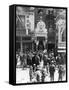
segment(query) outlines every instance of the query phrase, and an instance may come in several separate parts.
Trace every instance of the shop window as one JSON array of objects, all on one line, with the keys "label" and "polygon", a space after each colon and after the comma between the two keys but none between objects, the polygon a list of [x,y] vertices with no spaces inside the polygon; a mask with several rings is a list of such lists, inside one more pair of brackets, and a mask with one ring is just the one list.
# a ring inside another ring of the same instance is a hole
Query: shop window
[{"label": "shop window", "polygon": [[16,28],[20,29],[24,29],[25,27],[25,16],[23,15],[17,15],[16,20]]},{"label": "shop window", "polygon": [[66,40],[66,30],[64,30],[62,34],[62,42],[65,42]]},{"label": "shop window", "polygon": [[16,51],[19,52],[20,50],[20,42],[16,42]]}]

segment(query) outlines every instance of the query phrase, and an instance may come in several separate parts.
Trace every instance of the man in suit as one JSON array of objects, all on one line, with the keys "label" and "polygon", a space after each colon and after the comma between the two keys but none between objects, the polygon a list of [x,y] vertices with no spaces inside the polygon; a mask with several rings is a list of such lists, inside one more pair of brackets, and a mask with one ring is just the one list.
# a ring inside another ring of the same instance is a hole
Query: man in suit
[{"label": "man in suit", "polygon": [[38,55],[36,54],[32,57],[32,61],[33,71],[36,67],[37,69],[38,64],[39,66],[40,60],[40,59]]},{"label": "man in suit", "polygon": [[49,70],[50,74],[50,80],[53,81],[54,81],[54,78],[55,66],[54,64],[50,64]]}]

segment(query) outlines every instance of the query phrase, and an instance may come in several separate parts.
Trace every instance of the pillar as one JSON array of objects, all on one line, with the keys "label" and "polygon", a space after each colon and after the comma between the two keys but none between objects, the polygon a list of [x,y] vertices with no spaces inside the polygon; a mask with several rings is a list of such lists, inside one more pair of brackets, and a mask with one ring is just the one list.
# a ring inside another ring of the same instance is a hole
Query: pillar
[{"label": "pillar", "polygon": [[28,29],[26,29],[26,35],[28,35]]},{"label": "pillar", "polygon": [[22,40],[22,36],[21,39],[21,48],[20,52],[23,52],[23,47]]},{"label": "pillar", "polygon": [[38,48],[39,41],[36,41],[36,50],[37,52]]},{"label": "pillar", "polygon": [[46,44],[45,40],[43,41],[44,49],[46,49]]}]

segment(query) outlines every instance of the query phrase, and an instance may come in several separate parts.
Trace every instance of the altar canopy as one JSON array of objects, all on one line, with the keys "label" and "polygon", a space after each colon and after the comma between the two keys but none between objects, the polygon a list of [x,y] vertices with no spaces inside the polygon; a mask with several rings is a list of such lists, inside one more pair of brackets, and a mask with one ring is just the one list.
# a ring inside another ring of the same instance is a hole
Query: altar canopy
[{"label": "altar canopy", "polygon": [[37,24],[37,26],[35,30],[35,36],[42,36],[47,38],[47,32],[46,25],[44,21],[40,20]]}]

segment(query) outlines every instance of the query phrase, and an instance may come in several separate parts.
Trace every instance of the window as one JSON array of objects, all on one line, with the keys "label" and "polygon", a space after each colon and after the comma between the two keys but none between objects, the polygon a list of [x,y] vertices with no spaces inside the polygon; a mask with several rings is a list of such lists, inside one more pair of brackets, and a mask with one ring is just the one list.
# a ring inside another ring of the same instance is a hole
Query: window
[{"label": "window", "polygon": [[25,29],[25,15],[17,15],[16,20],[16,28],[19,29]]}]

